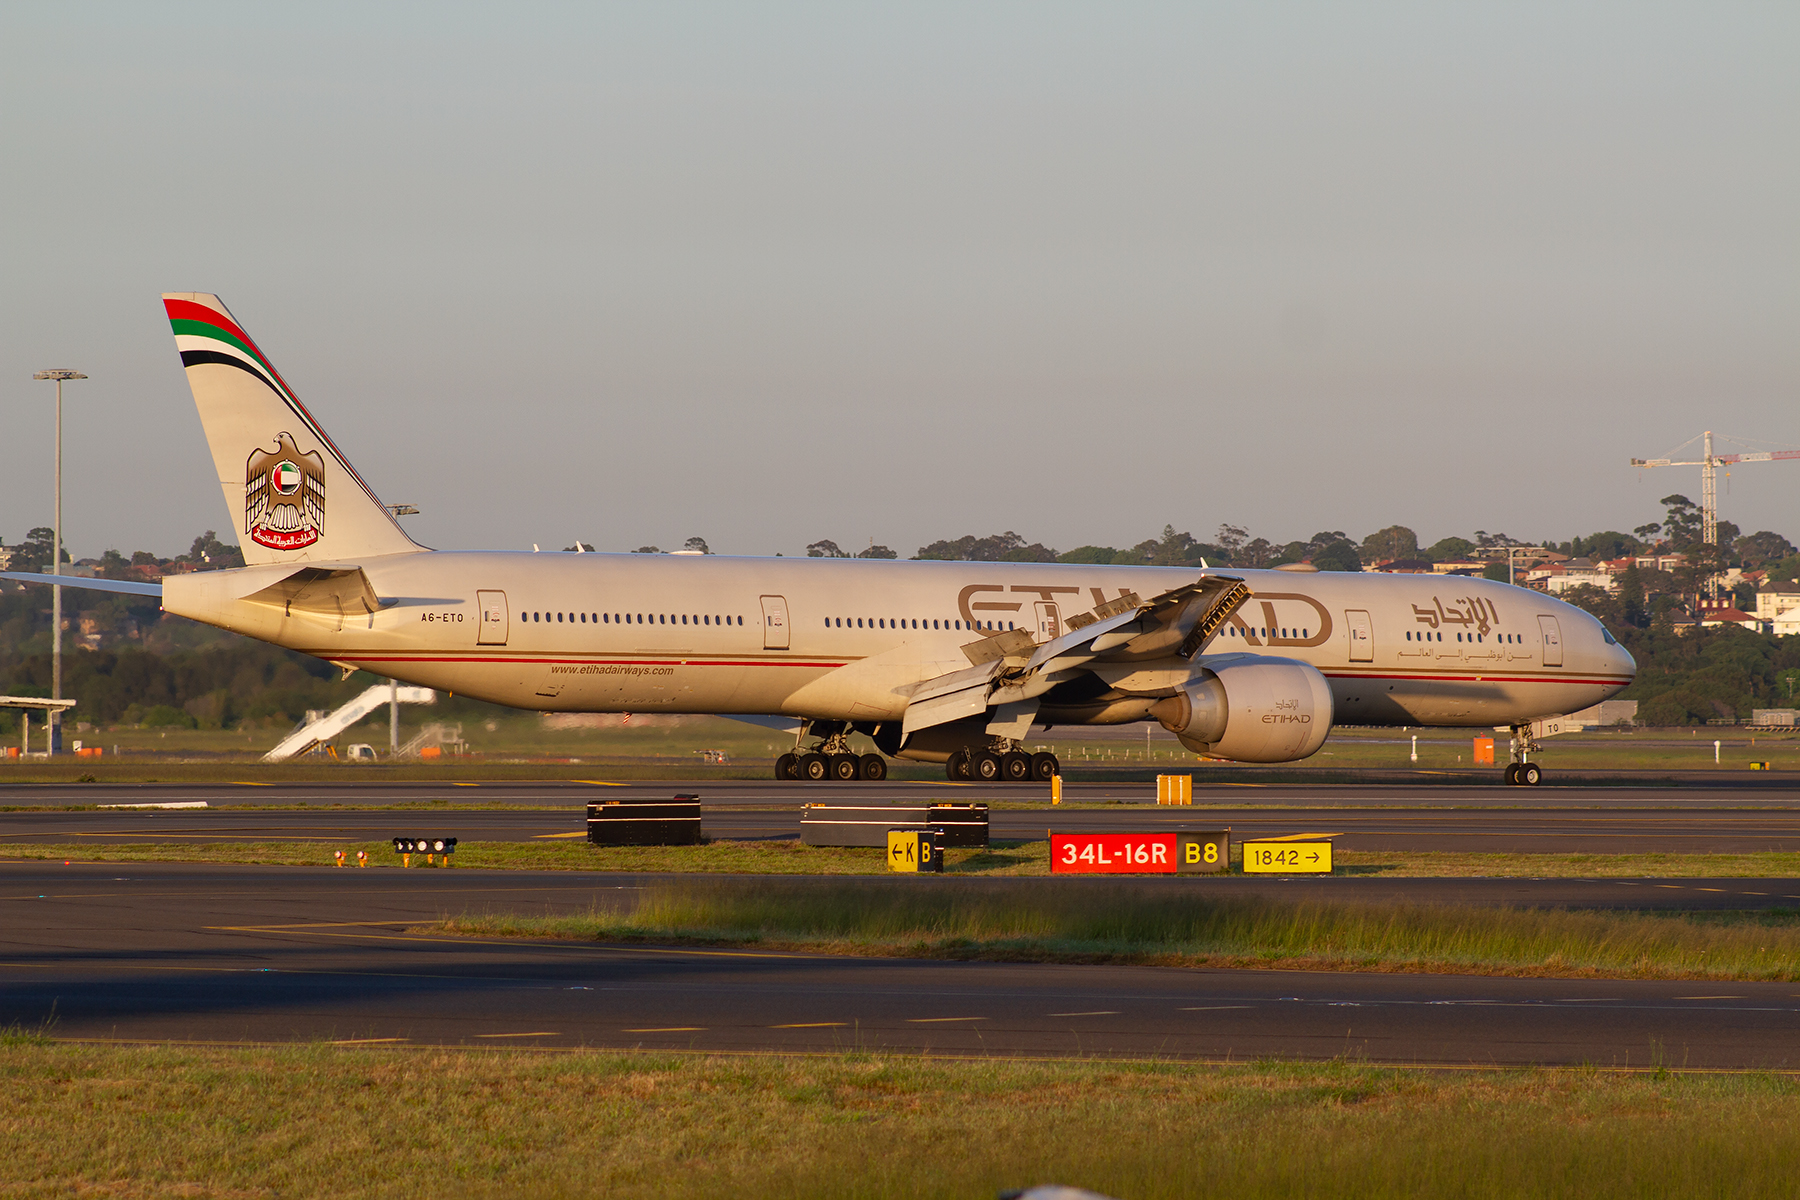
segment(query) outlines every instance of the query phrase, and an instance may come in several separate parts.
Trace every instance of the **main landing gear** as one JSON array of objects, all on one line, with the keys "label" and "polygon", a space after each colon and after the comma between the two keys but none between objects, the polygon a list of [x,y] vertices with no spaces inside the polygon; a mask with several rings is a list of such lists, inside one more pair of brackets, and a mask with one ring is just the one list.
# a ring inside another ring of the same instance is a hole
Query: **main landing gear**
[{"label": "main landing gear", "polygon": [[1510,786],[1537,786],[1541,783],[1544,773],[1540,765],[1530,761],[1530,755],[1540,749],[1532,737],[1530,724],[1513,726],[1511,730],[1510,753],[1511,760],[1504,773],[1505,783]]},{"label": "main landing gear", "polygon": [[1008,782],[1048,781],[1060,773],[1060,764],[1054,755],[1049,753],[1028,753],[1019,749],[1016,742],[1010,739],[996,739],[996,744],[987,748],[962,748],[953,753],[946,764],[947,777],[953,781]]},{"label": "main landing gear", "polygon": [[879,781],[887,778],[887,764],[880,754],[857,755],[851,751],[848,742],[849,728],[841,725],[823,728],[824,723],[808,723],[802,727],[801,738],[815,732],[825,734],[823,740],[810,749],[801,749],[797,740],[796,751],[780,754],[775,763],[775,779],[785,781]]}]

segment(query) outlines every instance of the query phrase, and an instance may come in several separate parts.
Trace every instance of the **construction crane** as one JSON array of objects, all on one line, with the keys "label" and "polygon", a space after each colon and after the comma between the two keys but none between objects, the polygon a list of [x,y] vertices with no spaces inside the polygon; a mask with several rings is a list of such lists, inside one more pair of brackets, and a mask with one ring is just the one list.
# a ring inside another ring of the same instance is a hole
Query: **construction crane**
[{"label": "construction crane", "polygon": [[[1698,466],[1702,467],[1702,541],[1711,545],[1717,545],[1717,471],[1719,467],[1748,462],[1800,459],[1800,450],[1792,450],[1719,455],[1713,452],[1713,431],[1704,431],[1703,436],[1703,456],[1701,460],[1645,459],[1631,458],[1630,464],[1637,467]],[[1709,584],[1709,590],[1716,592],[1716,579]]]}]

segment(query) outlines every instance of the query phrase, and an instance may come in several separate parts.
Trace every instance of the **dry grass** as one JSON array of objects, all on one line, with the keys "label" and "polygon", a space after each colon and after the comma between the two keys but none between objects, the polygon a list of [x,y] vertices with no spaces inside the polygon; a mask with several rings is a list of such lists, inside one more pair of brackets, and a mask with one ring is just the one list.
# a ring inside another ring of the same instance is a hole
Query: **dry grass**
[{"label": "dry grass", "polygon": [[1139,1200],[1200,1195],[1418,1197],[1789,1195],[1800,1164],[1800,1087],[1787,1078],[1571,1071],[1411,1072],[1341,1064],[1236,1067],[1001,1060],[961,1062],[885,1056],[727,1058],[665,1054],[376,1051],[307,1046],[263,1049],[16,1045],[0,1050],[1,1197],[517,1196],[702,1197],[977,1197],[1053,1180]]},{"label": "dry grass", "polygon": [[848,884],[698,880],[647,887],[631,914],[531,917],[490,914],[452,919],[438,928],[473,935],[733,943],[851,954],[1018,961],[1140,962],[1189,967],[1232,966],[1649,978],[1800,979],[1800,913],[1787,912],[1660,915],[1461,906],[1303,902],[1172,889],[1147,891],[1097,882],[996,885],[978,881],[896,879]]}]

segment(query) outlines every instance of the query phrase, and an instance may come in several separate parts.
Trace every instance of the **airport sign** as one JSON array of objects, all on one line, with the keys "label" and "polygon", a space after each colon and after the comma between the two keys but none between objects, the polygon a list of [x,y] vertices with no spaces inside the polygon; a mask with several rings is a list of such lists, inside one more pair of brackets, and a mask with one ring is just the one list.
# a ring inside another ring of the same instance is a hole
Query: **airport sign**
[{"label": "airport sign", "polygon": [[1277,874],[1320,873],[1329,874],[1333,868],[1332,843],[1328,841],[1309,842],[1269,841],[1256,842],[1248,841],[1243,843],[1243,865],[1245,873],[1270,873]]},{"label": "airport sign", "polygon": [[1132,874],[1221,873],[1229,868],[1229,830],[1217,831],[1181,831],[1138,834],[1130,833],[1051,833],[1051,865],[1053,874]]}]

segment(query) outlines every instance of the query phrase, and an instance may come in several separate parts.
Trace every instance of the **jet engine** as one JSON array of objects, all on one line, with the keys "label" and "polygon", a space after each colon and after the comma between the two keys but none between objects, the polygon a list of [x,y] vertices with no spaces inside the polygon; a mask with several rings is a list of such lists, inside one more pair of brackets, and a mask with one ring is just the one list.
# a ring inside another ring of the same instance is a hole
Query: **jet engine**
[{"label": "jet engine", "polygon": [[1157,703],[1149,711],[1188,748],[1199,754],[1243,762],[1284,762],[1306,758],[1318,750],[1329,733],[1333,715],[1332,693],[1322,674],[1310,664],[1284,658],[1244,655],[1208,660],[1180,692]]}]

